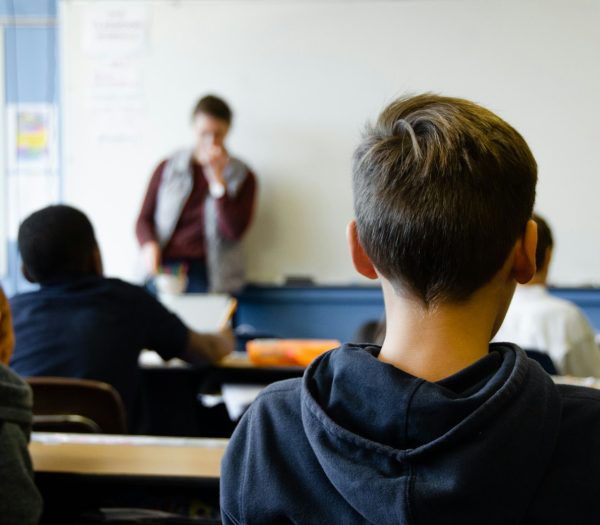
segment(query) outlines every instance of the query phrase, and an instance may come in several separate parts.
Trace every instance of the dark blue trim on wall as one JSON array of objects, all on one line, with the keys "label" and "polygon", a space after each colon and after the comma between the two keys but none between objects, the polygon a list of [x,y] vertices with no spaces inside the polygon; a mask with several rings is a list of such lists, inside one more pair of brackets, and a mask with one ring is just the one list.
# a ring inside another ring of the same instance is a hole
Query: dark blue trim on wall
[{"label": "dark blue trim on wall", "polygon": [[[252,285],[248,287],[239,297],[239,305],[235,320],[236,326],[245,325],[264,335],[290,338],[333,338],[345,342],[353,340],[356,333],[364,323],[382,318],[384,312],[383,297],[380,287],[346,286],[285,287]],[[550,291],[557,296],[574,302],[583,310],[596,330],[600,332],[600,289],[589,289],[555,288]]]},{"label": "dark blue trim on wall", "polygon": [[239,297],[239,305],[235,320],[236,326],[245,325],[265,335],[289,338],[314,338],[337,339],[344,342],[353,340],[355,333],[364,322],[383,318],[383,301],[381,289],[377,287],[309,287],[250,286]]}]

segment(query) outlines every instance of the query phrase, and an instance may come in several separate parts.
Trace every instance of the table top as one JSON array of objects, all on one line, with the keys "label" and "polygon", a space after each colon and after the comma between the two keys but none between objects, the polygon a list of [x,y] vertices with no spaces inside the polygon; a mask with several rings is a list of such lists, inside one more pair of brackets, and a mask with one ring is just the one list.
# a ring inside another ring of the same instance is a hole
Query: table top
[{"label": "table top", "polygon": [[[251,362],[246,352],[233,352],[220,361],[211,366],[214,368],[229,369],[247,369],[270,370],[284,370],[302,372],[305,367],[297,366],[283,365],[279,366],[269,365],[257,365]],[[157,368],[161,369],[168,368],[188,368],[193,366],[186,362],[176,358],[165,363],[157,353],[144,349],[140,355],[139,363],[142,368]]]},{"label": "table top", "polygon": [[305,368],[299,365],[258,365],[250,361],[250,360],[246,352],[233,352],[214,365],[214,366],[218,368],[235,368],[239,369],[243,368],[254,369],[265,369],[286,370],[303,371]]},{"label": "table top", "polygon": [[224,439],[211,439],[167,438],[144,436],[127,436],[83,434],[50,433],[34,432],[29,447],[35,471],[46,473],[79,474],[117,476],[160,477],[178,477],[204,479],[218,479],[220,475],[220,465],[228,440]]}]

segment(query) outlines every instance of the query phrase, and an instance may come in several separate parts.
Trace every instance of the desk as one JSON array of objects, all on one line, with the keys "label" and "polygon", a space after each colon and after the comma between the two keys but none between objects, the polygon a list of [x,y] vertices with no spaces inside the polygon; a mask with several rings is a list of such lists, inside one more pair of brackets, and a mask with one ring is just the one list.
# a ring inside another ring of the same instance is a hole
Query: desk
[{"label": "desk", "polygon": [[256,365],[251,362],[245,352],[234,352],[218,363],[212,366],[210,373],[206,378],[214,385],[220,385],[224,383],[252,383],[269,384],[278,381],[302,376],[304,372],[304,367],[298,366],[268,366]]},{"label": "desk", "polygon": [[173,360],[168,363],[160,362],[145,353],[140,358],[143,411],[145,418],[141,432],[155,435],[229,437],[236,426],[229,418],[223,405],[212,408],[203,407],[198,400],[198,394],[215,393],[220,391],[221,385],[226,383],[267,384],[286,379],[301,376],[305,370],[301,367],[259,367],[250,363],[245,353],[235,353],[215,365],[195,366],[179,361]]},{"label": "desk", "polygon": [[127,436],[72,434],[33,433],[30,448],[35,472],[82,474],[101,476],[105,475],[118,476],[134,476],[154,478],[192,478],[196,480],[218,480],[220,475],[220,463],[228,440],[220,439],[160,438],[141,436]]},{"label": "desk", "polygon": [[128,507],[151,508],[188,516],[218,517],[220,463],[228,441],[220,439],[159,438],[143,436],[119,436],[76,434],[33,433],[30,449],[38,487],[45,500],[43,523],[76,523],[78,515],[104,507]]},{"label": "desk", "polygon": [[227,374],[234,373],[270,374],[276,378],[298,377],[302,375],[304,371],[304,367],[287,365],[277,366],[271,366],[257,365],[251,362],[246,352],[234,352],[227,356],[217,363],[210,365],[193,365],[177,358],[164,362],[156,352],[147,350],[143,350],[140,354],[138,362],[140,367],[144,369],[196,369]]}]

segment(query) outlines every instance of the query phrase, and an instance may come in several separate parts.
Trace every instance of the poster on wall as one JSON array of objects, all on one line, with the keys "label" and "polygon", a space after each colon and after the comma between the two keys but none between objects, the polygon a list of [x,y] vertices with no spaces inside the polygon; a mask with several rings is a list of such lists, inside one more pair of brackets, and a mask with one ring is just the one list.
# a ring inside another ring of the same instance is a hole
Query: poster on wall
[{"label": "poster on wall", "polygon": [[143,3],[130,3],[113,1],[100,3],[88,7],[84,13],[82,28],[82,47],[88,55],[113,57],[116,53],[120,55],[131,55],[142,54],[146,50],[147,44],[148,16],[147,10]]},{"label": "poster on wall", "polygon": [[147,7],[143,3],[103,2],[86,8],[82,21],[80,46],[87,56],[84,90],[86,101],[86,109],[88,132],[98,146],[127,146],[139,141],[145,130],[146,109],[144,99],[143,59],[148,51],[149,15]]},{"label": "poster on wall", "polygon": [[57,169],[58,141],[58,133],[55,106],[48,104],[13,104],[7,106],[6,114],[7,120],[8,155],[8,170],[29,170],[39,172],[51,172]]}]

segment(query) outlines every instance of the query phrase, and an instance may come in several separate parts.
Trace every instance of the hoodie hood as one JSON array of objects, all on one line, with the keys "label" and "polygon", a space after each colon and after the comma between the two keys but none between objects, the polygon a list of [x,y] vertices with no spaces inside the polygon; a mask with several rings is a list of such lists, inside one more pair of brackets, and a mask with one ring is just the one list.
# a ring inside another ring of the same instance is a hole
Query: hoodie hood
[{"label": "hoodie hood", "polygon": [[516,346],[507,344],[492,344],[488,355],[455,375],[435,383],[419,379],[377,359],[380,347],[346,345],[315,360],[305,373],[301,390],[302,422],[306,436],[326,476],[342,497],[369,523],[517,523],[525,517],[534,495],[547,469],[556,445],[561,417],[561,398],[551,379]]},{"label": "hoodie hood", "polygon": [[32,417],[32,393],[30,387],[15,373],[7,367],[0,364],[0,421],[5,421],[15,423],[27,428],[31,427]]}]

